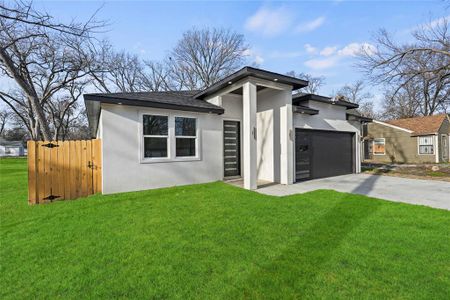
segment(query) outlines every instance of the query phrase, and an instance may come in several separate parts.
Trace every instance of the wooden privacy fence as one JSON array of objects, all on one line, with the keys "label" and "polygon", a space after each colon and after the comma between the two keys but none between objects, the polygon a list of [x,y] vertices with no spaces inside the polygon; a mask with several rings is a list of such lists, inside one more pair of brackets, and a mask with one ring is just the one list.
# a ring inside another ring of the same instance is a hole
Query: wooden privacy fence
[{"label": "wooden privacy fence", "polygon": [[57,142],[55,141],[28,141],[28,194],[29,204],[36,204],[50,202],[54,200],[73,199],[90,195],[101,191],[101,141],[97,139],[93,140],[81,140]]}]

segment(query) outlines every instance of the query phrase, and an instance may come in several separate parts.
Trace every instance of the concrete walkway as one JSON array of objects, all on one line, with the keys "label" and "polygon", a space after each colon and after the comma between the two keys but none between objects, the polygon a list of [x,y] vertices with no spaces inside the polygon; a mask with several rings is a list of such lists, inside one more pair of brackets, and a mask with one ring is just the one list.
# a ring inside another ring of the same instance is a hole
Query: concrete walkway
[{"label": "concrete walkway", "polygon": [[441,181],[424,180],[385,176],[362,174],[351,174],[346,175],[307,181],[298,183],[291,185],[281,185],[279,184],[258,188],[257,192],[271,195],[282,196],[313,191],[319,189],[331,189],[336,191],[366,195],[372,197],[393,201],[426,206],[443,209],[450,210],[450,183]]}]

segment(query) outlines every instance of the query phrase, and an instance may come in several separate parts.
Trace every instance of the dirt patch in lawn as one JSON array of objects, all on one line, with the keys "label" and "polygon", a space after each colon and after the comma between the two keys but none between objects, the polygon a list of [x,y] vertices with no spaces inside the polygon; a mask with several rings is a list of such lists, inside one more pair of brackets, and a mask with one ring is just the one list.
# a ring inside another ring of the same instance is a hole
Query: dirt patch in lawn
[{"label": "dirt patch in lawn", "polygon": [[388,164],[362,164],[362,171],[369,174],[384,175],[400,177],[420,179],[435,180],[445,181],[450,182],[450,164],[434,164],[412,165]]}]

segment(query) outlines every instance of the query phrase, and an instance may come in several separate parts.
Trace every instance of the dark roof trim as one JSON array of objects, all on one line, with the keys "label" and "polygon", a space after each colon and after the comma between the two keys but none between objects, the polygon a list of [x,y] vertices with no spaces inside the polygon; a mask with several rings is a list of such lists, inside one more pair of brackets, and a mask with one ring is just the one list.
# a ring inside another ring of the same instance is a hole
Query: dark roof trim
[{"label": "dark roof trim", "polygon": [[311,115],[315,115],[319,113],[319,110],[310,108],[302,105],[293,105],[293,112],[296,113],[306,114]]},{"label": "dark roof trim", "polygon": [[234,83],[246,77],[252,76],[257,78],[271,81],[284,84],[291,85],[294,91],[308,85],[308,81],[285,75],[273,72],[246,66],[238,71],[213,84],[194,96],[195,98],[202,99],[226,87],[231,83]]},{"label": "dark roof trim", "polygon": [[347,120],[352,120],[352,119],[356,121],[363,122],[372,122],[373,120],[374,119],[358,115],[352,114],[348,114],[347,112]]},{"label": "dark roof trim", "polygon": [[315,101],[334,105],[343,106],[347,108],[348,109],[358,108],[359,106],[360,105],[350,102],[341,100],[333,101],[332,102],[332,98],[314,94],[299,94],[293,96],[293,101],[292,99],[293,104],[302,103],[300,102],[309,101]]},{"label": "dark roof trim", "polygon": [[[171,103],[158,102],[149,100],[136,100],[124,98],[120,98],[117,94],[112,96],[97,94],[84,94],[84,99],[87,112],[91,137],[95,137],[97,133],[98,125],[101,109],[100,104],[102,103],[133,106],[146,107],[175,110],[205,113],[223,114],[225,109],[208,103],[208,107],[204,107]],[[202,101],[201,99],[196,101]]]},{"label": "dark roof trim", "polygon": [[85,101],[97,101],[103,103],[124,105],[133,106],[149,107],[156,108],[177,110],[197,112],[207,113],[222,114],[224,113],[224,109],[220,107],[200,107],[187,105],[167,103],[145,100],[136,100],[114,97],[116,98],[105,96],[89,94],[85,94],[84,97]]}]

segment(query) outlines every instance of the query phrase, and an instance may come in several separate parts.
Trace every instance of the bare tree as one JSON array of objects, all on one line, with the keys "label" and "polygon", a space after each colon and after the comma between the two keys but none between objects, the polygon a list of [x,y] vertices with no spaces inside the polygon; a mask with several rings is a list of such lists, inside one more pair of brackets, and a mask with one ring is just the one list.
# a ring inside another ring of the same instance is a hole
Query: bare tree
[{"label": "bare tree", "polygon": [[52,126],[53,132],[53,140],[64,140],[68,138],[73,128],[80,125],[80,120],[83,120],[85,111],[83,105],[79,101],[89,81],[85,80],[84,81],[72,82],[65,87],[64,91],[58,95],[50,99],[45,107],[47,114]]},{"label": "bare tree", "polygon": [[0,18],[4,18],[5,22],[10,21],[13,23],[19,23],[48,29],[52,31],[56,31],[64,34],[73,35],[81,37],[83,36],[87,37],[91,34],[104,28],[107,24],[106,22],[95,20],[95,16],[100,9],[100,8],[93,14],[87,22],[77,22],[73,20],[69,23],[62,23],[55,20],[52,16],[45,12],[35,10],[32,5],[32,1],[24,1],[18,0],[7,6],[4,1],[0,1]]},{"label": "bare tree", "polygon": [[149,61],[145,61],[145,65],[146,67],[143,78],[143,85],[147,90],[154,91],[167,91],[176,89],[176,87],[171,80],[171,76],[169,67],[165,64],[160,62]]},{"label": "bare tree", "polygon": [[88,36],[92,28],[89,22],[85,24],[72,23],[68,25],[54,23],[50,15],[38,13],[28,4],[24,2],[16,2],[16,7],[8,7],[1,1],[0,13],[0,72],[11,78],[16,84],[17,89],[9,90],[0,90],[0,97],[21,119],[30,133],[32,139],[51,139],[52,128],[46,114],[46,106],[48,102],[71,83],[87,75],[85,68],[87,63],[79,54],[85,42],[89,40]]},{"label": "bare tree", "polygon": [[402,89],[395,93],[392,89],[387,89],[384,94],[383,105],[383,111],[380,118],[387,120],[393,119],[408,118],[417,116],[421,115],[420,111],[421,103],[421,90],[420,86],[416,85],[411,82],[403,87]]},{"label": "bare tree", "polygon": [[373,101],[374,96],[369,92],[365,91],[364,81],[359,80],[352,84],[348,84],[343,87],[337,92],[335,97],[338,98],[342,97],[345,100],[359,105],[358,111],[364,116],[372,118],[376,116],[374,109]]},{"label": "bare tree", "polygon": [[0,135],[1,137],[3,133],[6,126],[9,122],[11,118],[11,113],[8,109],[4,108],[3,107],[0,111]]},{"label": "bare tree", "polygon": [[245,60],[244,55],[248,49],[243,36],[228,29],[206,28],[208,29],[193,29],[184,33],[181,39],[170,53],[167,62],[170,72],[171,80],[178,89],[201,89],[218,81],[222,78],[232,73],[242,66]]},{"label": "bare tree", "polygon": [[296,73],[295,71],[291,71],[286,73],[286,75],[309,81],[308,82],[308,86],[302,89],[297,91],[298,92],[302,92],[311,94],[315,94],[319,93],[320,88],[325,84],[325,77],[322,76],[318,77],[313,76],[310,74],[305,73],[301,72],[302,73]]},{"label": "bare tree", "polygon": [[[443,18],[422,26],[412,33],[415,43],[403,44],[397,43],[386,30],[381,30],[376,37],[377,50],[369,49],[362,49],[359,66],[373,83],[387,86],[393,90],[392,97],[411,84],[418,85],[421,92],[419,112],[423,115],[430,115],[446,110],[450,103],[449,85],[450,81],[450,38],[448,32],[448,18]],[[407,94],[403,90],[403,95]]]},{"label": "bare tree", "polygon": [[130,54],[124,51],[116,52],[107,41],[104,41],[91,47],[90,58],[89,72],[93,79],[92,84],[101,92],[109,93],[116,92],[130,92],[143,91],[144,64],[137,55]]}]

